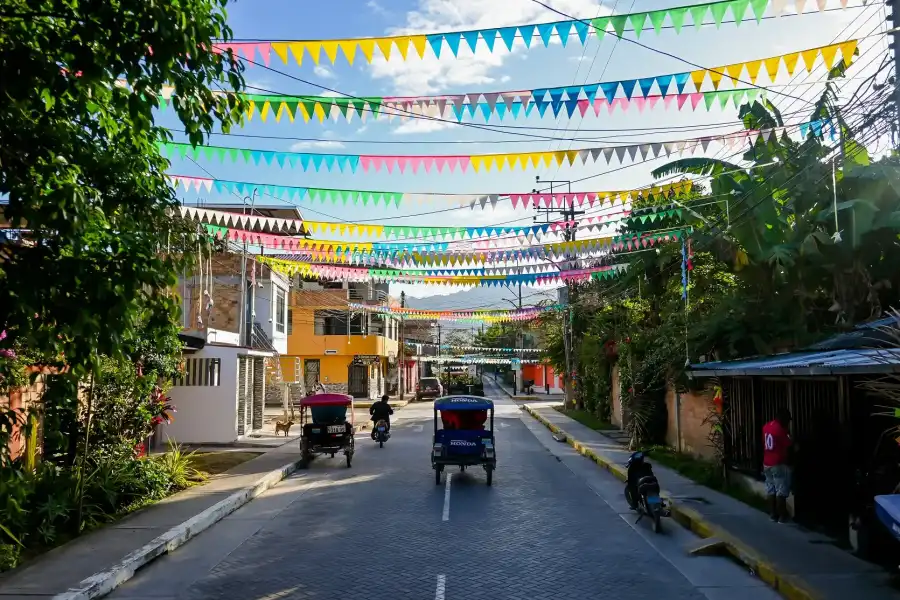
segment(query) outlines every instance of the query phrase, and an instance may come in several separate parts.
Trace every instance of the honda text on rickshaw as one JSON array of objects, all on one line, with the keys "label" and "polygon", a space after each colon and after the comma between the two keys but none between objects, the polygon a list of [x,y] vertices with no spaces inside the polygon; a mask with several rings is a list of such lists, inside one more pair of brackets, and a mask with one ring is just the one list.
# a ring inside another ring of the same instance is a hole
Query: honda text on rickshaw
[{"label": "honda text on rickshaw", "polygon": [[[350,395],[325,393],[304,397],[300,403],[300,423],[302,430],[300,441],[301,453],[301,467],[306,467],[316,455],[329,455],[333,458],[338,453],[344,454],[347,467],[350,469],[354,450],[353,399]],[[350,414],[348,421],[348,409]]]},{"label": "honda text on rickshaw", "polygon": [[[487,485],[491,485],[496,462],[494,431],[494,406],[492,401],[486,398],[475,396],[449,396],[436,399],[434,403],[434,428],[432,458],[432,465],[435,472],[435,483],[440,485],[442,473],[447,466],[459,466],[462,472],[469,466],[481,466],[486,470]],[[489,419],[489,429],[484,428]]]}]

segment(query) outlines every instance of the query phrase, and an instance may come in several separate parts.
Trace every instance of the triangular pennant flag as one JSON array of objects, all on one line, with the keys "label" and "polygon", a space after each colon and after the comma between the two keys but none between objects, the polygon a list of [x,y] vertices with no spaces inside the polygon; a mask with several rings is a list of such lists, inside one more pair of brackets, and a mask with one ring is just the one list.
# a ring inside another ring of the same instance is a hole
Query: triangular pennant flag
[{"label": "triangular pennant flag", "polygon": [[641,13],[634,13],[629,16],[629,20],[634,30],[635,37],[639,39],[642,32],[647,19],[647,15],[646,11]]},{"label": "triangular pennant flag", "polygon": [[684,21],[688,11],[687,7],[675,7],[668,10],[669,16],[676,34],[679,34],[683,26]]},{"label": "triangular pennant flag", "polygon": [[656,33],[659,34],[662,26],[668,13],[664,8],[663,10],[658,10],[652,11],[648,13],[650,21],[653,26]]},{"label": "triangular pennant flag", "polygon": [[607,27],[610,21],[609,17],[598,17],[591,20],[591,26],[593,29],[598,40],[601,41],[605,35]]}]

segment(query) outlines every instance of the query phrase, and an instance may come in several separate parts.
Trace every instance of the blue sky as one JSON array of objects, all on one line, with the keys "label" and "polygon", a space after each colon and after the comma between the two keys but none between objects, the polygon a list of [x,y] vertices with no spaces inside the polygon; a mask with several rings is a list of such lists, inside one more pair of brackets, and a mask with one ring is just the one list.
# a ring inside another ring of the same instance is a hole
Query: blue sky
[{"label": "blue sky", "polygon": [[[544,151],[639,142],[684,139],[739,130],[734,107],[677,111],[659,106],[653,110],[592,114],[571,119],[550,117],[495,121],[489,124],[554,127],[560,130],[514,130],[546,136],[603,138],[592,142],[529,140],[502,132],[489,132],[458,126],[437,127],[426,121],[311,122],[250,122],[238,133],[266,136],[321,138],[324,142],[213,136],[212,144],[263,149],[380,154],[435,154]],[[510,54],[498,41],[493,54],[481,46],[474,56],[463,47],[457,60],[444,51],[442,60],[413,56],[407,61],[357,60],[352,67],[340,58],[336,64],[284,64],[273,55],[272,68],[349,95],[425,95],[525,89],[637,78],[694,69],[686,64],[607,35],[600,43],[592,36],[587,44],[552,45],[548,49],[535,42],[527,51],[519,41]],[[281,40],[368,37],[397,33],[449,31],[559,20],[563,18],[529,0],[331,0],[327,2],[298,2],[294,0],[244,0],[229,4],[229,21],[237,39]],[[171,173],[285,185],[415,192],[480,193],[529,192],[535,185],[535,178],[568,180],[593,177],[572,187],[576,192],[637,188],[653,182],[649,172],[667,161],[663,159],[620,169],[605,164],[486,174],[305,173],[297,170],[200,160],[201,168],[189,161],[174,160]],[[648,27],[640,42],[707,68],[792,52],[885,30],[883,8],[879,2],[861,10],[859,0],[850,0],[847,10],[794,16],[794,2],[790,0],[786,16],[757,23],[749,16],[742,25],[704,26],[699,32],[689,25],[678,34],[668,28],[657,35]],[[307,219],[407,225],[530,224],[534,212],[501,203],[495,210],[461,209],[412,216],[455,206],[446,202],[387,209],[303,203],[299,207]],[[641,0],[548,0],[547,4],[580,18],[659,9],[688,3]],[[780,96],[777,91],[806,99],[817,97],[822,84],[797,86],[793,84],[819,82],[825,75],[821,65],[809,77],[804,69],[793,79],[782,73],[777,82],[791,87],[773,87],[768,96],[784,111],[804,109],[804,102]],[[244,72],[248,85],[285,94],[320,94],[323,90],[252,65]],[[882,36],[860,42],[862,56],[844,88],[848,94],[872,66],[864,67],[886,47]],[[419,296],[449,290],[420,286],[391,286]],[[185,203],[197,202],[197,194],[181,193]],[[707,156],[724,156],[716,147],[710,147]],[[285,205],[272,197],[262,199],[265,204]],[[840,8],[839,0],[827,0],[827,8]],[[227,197],[203,196],[210,201],[227,202]],[[795,124],[806,118],[799,114],[786,120]],[[171,115],[162,115],[163,124],[172,124]],[[808,0],[806,10],[815,10],[816,2]]]}]

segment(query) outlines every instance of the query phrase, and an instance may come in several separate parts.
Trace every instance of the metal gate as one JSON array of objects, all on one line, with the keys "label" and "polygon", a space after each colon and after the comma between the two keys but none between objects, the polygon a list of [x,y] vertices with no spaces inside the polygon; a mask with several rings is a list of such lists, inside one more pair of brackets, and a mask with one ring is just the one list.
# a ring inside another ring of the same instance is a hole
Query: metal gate
[{"label": "metal gate", "polygon": [[348,394],[356,398],[368,398],[369,392],[369,381],[368,366],[357,364],[350,364],[348,367]]},{"label": "metal gate", "polygon": [[307,359],[304,363],[304,380],[306,392],[313,391],[314,393],[316,386],[320,380],[320,361],[316,359]]}]

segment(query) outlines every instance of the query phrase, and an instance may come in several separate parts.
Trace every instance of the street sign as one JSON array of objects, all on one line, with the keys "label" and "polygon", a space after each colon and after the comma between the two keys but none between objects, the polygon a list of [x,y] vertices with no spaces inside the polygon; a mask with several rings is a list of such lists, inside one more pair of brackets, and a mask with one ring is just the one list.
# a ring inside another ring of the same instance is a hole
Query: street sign
[{"label": "street sign", "polygon": [[566,305],[569,301],[568,294],[568,286],[565,286],[558,288],[558,303],[562,305]]},{"label": "street sign", "polygon": [[356,364],[361,364],[368,365],[375,364],[380,362],[381,357],[377,355],[355,355],[353,361]]},{"label": "street sign", "polygon": [[517,358],[511,358],[510,361],[512,370],[517,371],[521,370],[521,360]]}]

